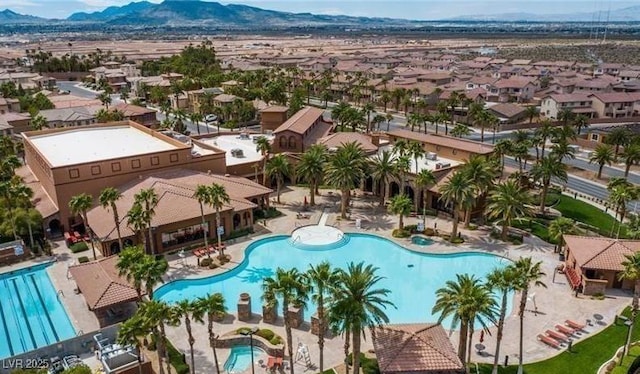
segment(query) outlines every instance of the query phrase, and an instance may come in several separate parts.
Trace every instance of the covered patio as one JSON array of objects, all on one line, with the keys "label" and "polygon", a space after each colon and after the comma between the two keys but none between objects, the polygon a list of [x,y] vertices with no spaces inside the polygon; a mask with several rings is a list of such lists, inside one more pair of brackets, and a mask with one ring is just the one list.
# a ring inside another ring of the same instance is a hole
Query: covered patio
[{"label": "covered patio", "polygon": [[[116,266],[119,257],[116,255],[94,261],[70,266],[69,271],[77,286],[77,291],[83,295],[89,309],[95,313],[101,328],[126,319],[136,310],[135,302],[140,298],[135,288],[126,278],[119,275]],[[140,297],[146,293],[142,290]]]}]

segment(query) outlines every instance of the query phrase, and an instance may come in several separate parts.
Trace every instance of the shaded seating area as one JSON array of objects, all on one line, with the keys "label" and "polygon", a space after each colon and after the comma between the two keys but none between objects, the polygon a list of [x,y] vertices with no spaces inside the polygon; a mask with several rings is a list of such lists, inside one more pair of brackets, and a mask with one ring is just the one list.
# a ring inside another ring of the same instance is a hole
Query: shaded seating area
[{"label": "shaded seating area", "polygon": [[[78,292],[83,295],[89,309],[94,312],[101,327],[106,326],[124,320],[135,311],[135,302],[140,298],[134,286],[124,277],[119,276],[116,266],[119,256],[111,256],[99,260],[76,265],[69,267],[69,272],[76,283]],[[141,295],[146,294],[141,289]]]},{"label": "shaded seating area", "polygon": [[194,256],[198,257],[198,258],[207,256],[208,254],[212,254],[218,252],[225,249],[226,245],[223,243],[219,245],[218,244],[207,247],[209,248],[202,247],[195,249],[192,252]]}]

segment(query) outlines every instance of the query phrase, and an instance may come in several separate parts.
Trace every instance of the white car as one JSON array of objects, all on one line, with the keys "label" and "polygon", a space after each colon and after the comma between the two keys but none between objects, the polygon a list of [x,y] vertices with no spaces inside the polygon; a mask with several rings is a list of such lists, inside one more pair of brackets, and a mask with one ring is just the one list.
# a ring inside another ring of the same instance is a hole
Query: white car
[{"label": "white car", "polygon": [[214,122],[218,120],[218,118],[217,116],[213,114],[210,114],[205,116],[205,122],[210,123],[210,122]]}]

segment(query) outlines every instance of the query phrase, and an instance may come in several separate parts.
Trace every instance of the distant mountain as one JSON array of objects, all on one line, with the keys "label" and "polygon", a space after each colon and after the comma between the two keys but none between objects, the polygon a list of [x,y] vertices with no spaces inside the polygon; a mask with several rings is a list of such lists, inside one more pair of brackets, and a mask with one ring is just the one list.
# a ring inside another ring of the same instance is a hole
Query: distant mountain
[{"label": "distant mountain", "polygon": [[225,5],[215,2],[195,0],[166,0],[161,3],[155,4],[144,1],[131,3],[121,7],[110,7],[100,12],[88,13],[76,13],[68,17],[67,21],[90,21],[115,25],[158,26],[162,25],[175,26],[206,26],[251,28],[256,27],[348,25],[374,26],[409,25],[412,21],[383,18],[372,18],[341,16],[316,15],[308,13],[299,14],[268,10],[250,6],[233,4]]},{"label": "distant mountain", "polygon": [[0,24],[5,23],[3,24],[16,23],[34,23],[46,21],[45,19],[29,15],[20,14],[8,9],[4,9],[6,10],[0,11]]},{"label": "distant mountain", "polygon": [[516,22],[520,21],[537,22],[594,22],[606,23],[607,19],[611,22],[635,22],[640,21],[640,5],[619,9],[613,9],[610,11],[604,10],[597,12],[581,12],[561,14],[543,14],[521,13],[509,13],[486,15],[471,15],[452,18],[449,20],[462,21],[499,21]]}]

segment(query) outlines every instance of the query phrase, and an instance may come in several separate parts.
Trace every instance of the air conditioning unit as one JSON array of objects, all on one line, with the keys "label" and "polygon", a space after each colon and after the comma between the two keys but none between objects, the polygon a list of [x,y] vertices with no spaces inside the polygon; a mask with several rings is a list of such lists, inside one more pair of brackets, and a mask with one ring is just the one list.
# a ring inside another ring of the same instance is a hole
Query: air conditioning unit
[{"label": "air conditioning unit", "polygon": [[425,157],[427,160],[431,160],[433,161],[437,160],[437,154],[432,152],[428,152]]}]

